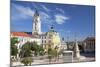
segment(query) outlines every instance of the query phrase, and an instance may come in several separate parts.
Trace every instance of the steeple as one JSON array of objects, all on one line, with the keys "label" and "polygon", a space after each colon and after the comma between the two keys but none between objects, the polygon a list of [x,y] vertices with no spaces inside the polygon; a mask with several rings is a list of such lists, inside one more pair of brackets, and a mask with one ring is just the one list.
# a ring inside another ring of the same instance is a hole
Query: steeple
[{"label": "steeple", "polygon": [[40,16],[38,10],[36,9],[34,14],[33,21],[33,26],[32,35],[39,34],[41,33],[41,25]]},{"label": "steeple", "polygon": [[35,8],[35,12],[34,16],[39,16],[38,10]]}]

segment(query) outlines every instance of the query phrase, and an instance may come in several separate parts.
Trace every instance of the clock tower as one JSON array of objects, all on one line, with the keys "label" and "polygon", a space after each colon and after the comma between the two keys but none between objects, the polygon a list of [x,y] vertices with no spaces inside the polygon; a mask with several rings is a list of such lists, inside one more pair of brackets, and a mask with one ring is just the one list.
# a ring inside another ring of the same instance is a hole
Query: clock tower
[{"label": "clock tower", "polygon": [[37,35],[41,34],[41,25],[40,16],[37,10],[36,10],[34,15],[33,24],[32,35]]}]

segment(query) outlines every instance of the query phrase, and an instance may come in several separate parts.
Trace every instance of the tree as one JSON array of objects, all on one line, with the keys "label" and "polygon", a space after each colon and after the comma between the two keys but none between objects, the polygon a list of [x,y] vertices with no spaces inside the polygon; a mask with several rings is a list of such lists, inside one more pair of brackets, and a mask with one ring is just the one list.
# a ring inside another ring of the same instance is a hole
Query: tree
[{"label": "tree", "polygon": [[[33,55],[32,56],[33,53],[32,52],[34,51],[34,55],[36,56],[40,55],[44,55],[44,51],[43,47],[39,45],[35,42],[28,42],[24,44],[21,48],[20,54],[19,55],[21,59],[22,57],[21,63],[25,64],[23,65],[29,65],[27,64],[34,62],[31,60]],[[30,58],[31,58],[31,59],[30,60]]]},{"label": "tree", "polygon": [[39,46],[39,55],[43,56],[44,54],[44,50],[42,46]]},{"label": "tree", "polygon": [[11,37],[11,45],[14,45],[19,42],[17,37],[13,37],[12,39]]},{"label": "tree", "polygon": [[44,54],[44,50],[42,46],[37,44],[36,42],[32,42],[34,43],[30,43],[31,50],[35,52],[34,54],[36,55],[34,56],[41,55],[43,56]]},{"label": "tree", "polygon": [[31,43],[31,50],[35,52],[35,54],[34,52],[35,56],[39,55],[39,46],[36,42],[32,42],[34,43]]},{"label": "tree", "polygon": [[[19,42],[18,39],[19,38],[14,37],[12,38],[11,39],[11,56],[16,57],[18,52],[17,46],[15,44]],[[12,59],[11,58],[11,60],[12,60]]]},{"label": "tree", "polygon": [[31,65],[32,61],[33,63],[33,58],[29,57],[26,57],[22,59],[21,62],[22,63],[26,66]]},{"label": "tree", "polygon": [[52,49],[50,48],[48,48],[48,58],[50,63],[51,61],[51,60],[53,56]]},{"label": "tree", "polygon": [[56,46],[55,48],[51,48],[51,45],[49,45],[48,50],[48,58],[50,63],[52,58],[55,59],[56,62],[58,58],[59,60],[59,56],[61,53],[62,52],[58,51],[58,47]]},{"label": "tree", "polygon": [[58,55],[58,53],[56,49],[53,49],[53,58],[54,56],[56,62]]},{"label": "tree", "polygon": [[62,53],[62,50],[59,50],[59,47],[56,46],[54,49],[54,50],[55,62],[58,58],[59,60],[59,55],[63,54]]},{"label": "tree", "polygon": [[17,46],[15,45],[11,45],[11,54],[12,56],[16,56],[18,52]]},{"label": "tree", "polygon": [[19,55],[21,59],[21,63],[22,63],[27,66],[28,65],[30,64],[30,66],[33,61],[32,54],[32,52],[30,44],[32,44],[28,42],[24,44],[21,48],[20,54]]}]

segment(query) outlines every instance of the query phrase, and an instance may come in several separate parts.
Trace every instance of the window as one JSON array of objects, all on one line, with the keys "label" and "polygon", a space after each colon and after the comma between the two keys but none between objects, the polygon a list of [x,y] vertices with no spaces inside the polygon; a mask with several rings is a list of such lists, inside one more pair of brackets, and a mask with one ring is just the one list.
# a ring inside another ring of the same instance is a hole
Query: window
[{"label": "window", "polygon": [[46,40],[46,35],[45,38]]},{"label": "window", "polygon": [[46,39],[45,42],[46,44]]},{"label": "window", "polygon": [[49,40],[49,43],[51,43],[51,40]]},{"label": "window", "polygon": [[40,37],[43,39],[43,36]]},{"label": "window", "polygon": [[42,42],[43,44],[43,39]]}]

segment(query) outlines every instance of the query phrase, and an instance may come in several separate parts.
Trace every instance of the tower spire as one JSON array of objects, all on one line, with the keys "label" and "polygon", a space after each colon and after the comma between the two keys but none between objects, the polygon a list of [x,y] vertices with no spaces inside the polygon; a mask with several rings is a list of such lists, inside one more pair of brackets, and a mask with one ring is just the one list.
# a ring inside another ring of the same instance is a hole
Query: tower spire
[{"label": "tower spire", "polygon": [[38,11],[35,7],[35,12],[33,20],[33,26],[32,35],[36,34],[40,34],[41,32],[41,25],[40,16]]},{"label": "tower spire", "polygon": [[39,16],[39,13],[37,8],[35,8],[35,14],[33,14]]}]

